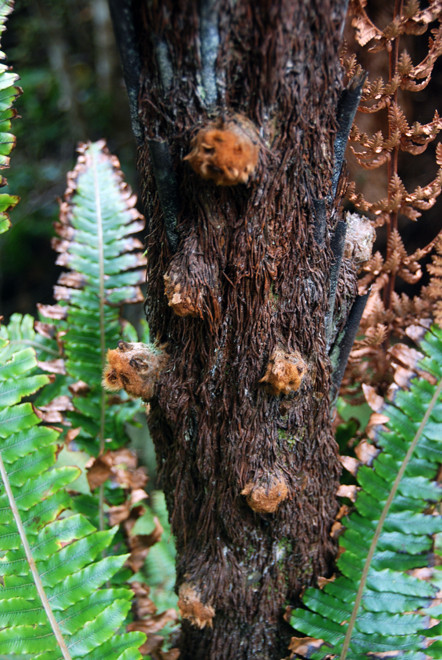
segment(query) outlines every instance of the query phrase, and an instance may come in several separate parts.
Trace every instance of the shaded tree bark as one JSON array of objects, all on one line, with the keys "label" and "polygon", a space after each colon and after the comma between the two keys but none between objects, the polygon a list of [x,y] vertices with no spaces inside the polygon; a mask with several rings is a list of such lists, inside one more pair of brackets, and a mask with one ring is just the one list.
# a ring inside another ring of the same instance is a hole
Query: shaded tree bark
[{"label": "shaded tree bark", "polygon": [[[337,372],[346,319],[355,295],[355,271],[348,259],[340,270],[345,234],[334,197],[341,168],[348,115],[336,142],[337,108],[342,86],[338,54],[346,6],[345,0],[178,1],[166,0],[139,3],[110,1],[132,103],[132,118],[139,145],[139,163],[149,224],[147,314],[152,336],[165,343],[171,360],[159,379],[148,417],[177,546],[177,589],[184,618],[180,644],[181,660],[279,659],[287,655],[288,627],[283,618],[285,603],[295,602],[302,588],[330,572],[336,548],[329,532],[337,510],[336,492],[341,468],[331,427],[332,350]],[[259,131],[260,153],[258,168],[247,184],[225,187],[200,178],[184,160],[195,132],[216,117],[230,117],[237,112],[251,120]],[[298,378],[280,385],[296,365]],[[341,147],[336,164],[333,157],[337,142]],[[173,302],[187,300],[186,310]]]}]

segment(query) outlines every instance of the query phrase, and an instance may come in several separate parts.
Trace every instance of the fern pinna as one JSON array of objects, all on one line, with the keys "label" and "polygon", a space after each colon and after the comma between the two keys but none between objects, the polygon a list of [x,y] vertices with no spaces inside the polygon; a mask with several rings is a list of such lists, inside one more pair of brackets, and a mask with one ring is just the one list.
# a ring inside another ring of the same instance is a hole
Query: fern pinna
[{"label": "fern pinna", "polygon": [[[430,607],[441,583],[436,568],[430,580],[419,579],[413,572],[417,569],[426,567],[433,551],[434,534],[442,532],[442,518],[435,515],[434,506],[441,498],[441,488],[434,482],[442,456],[441,430],[442,416],[442,330],[435,327],[426,336],[421,346],[427,355],[419,365],[429,374],[428,379],[414,379],[408,391],[399,391],[393,402],[387,404],[382,412],[390,419],[376,439],[382,449],[375,459],[372,468],[365,466],[359,468],[357,476],[360,488],[355,504],[356,509],[344,523],[345,530],[340,539],[342,553],[336,563],[341,575],[333,581],[328,581],[322,589],[308,588],[302,600],[307,609],[295,609],[290,620],[296,630],[322,640],[324,644],[307,657],[320,659],[335,658],[358,660],[377,653],[394,652],[394,657],[416,660],[442,657],[441,624],[430,628],[430,619],[439,619],[442,613],[440,607]],[[293,638],[292,650],[302,647],[303,640]]]},{"label": "fern pinna", "polygon": [[[68,414],[73,426],[80,430],[75,442],[95,455],[104,451],[106,438],[115,438],[122,434],[115,431],[115,426],[121,426],[125,419],[134,415],[136,409],[126,406],[121,410],[128,413],[123,419],[117,415],[105,415],[106,397],[100,383],[108,348],[114,348],[122,335],[120,307],[126,303],[142,302],[143,298],[139,286],[145,278],[143,267],[146,261],[141,251],[142,245],[139,240],[131,236],[144,228],[144,221],[135,208],[135,197],[123,180],[117,159],[109,154],[103,141],[92,144],[82,145],[76,167],[68,177],[68,188],[61,206],[60,222],[55,226],[59,237],[53,241],[54,248],[60,253],[56,264],[70,268],[59,279],[53,293],[60,303],[54,308],[40,307],[42,314],[58,318],[63,322],[55,324],[58,336],[63,345],[67,375],[82,386],[71,388],[74,393],[73,403],[75,410]],[[117,445],[110,441],[105,448],[113,450]]]},{"label": "fern pinna", "polygon": [[53,660],[85,657],[97,660],[104,658],[125,660],[141,658],[138,648],[144,641],[144,635],[139,632],[115,634],[123,626],[131,605],[132,592],[128,589],[100,589],[122,566],[128,555],[103,557],[112,542],[115,530],[97,531],[86,518],[78,514],[68,514],[71,504],[67,490],[80,473],[77,467],[54,467],[58,448],[59,432],[42,424],[36,408],[29,402],[21,401],[50,381],[48,376],[36,373],[37,363],[34,348],[13,344],[3,337],[0,341],[0,471],[0,572],[2,579],[0,590],[0,655],[20,655],[42,660]]}]

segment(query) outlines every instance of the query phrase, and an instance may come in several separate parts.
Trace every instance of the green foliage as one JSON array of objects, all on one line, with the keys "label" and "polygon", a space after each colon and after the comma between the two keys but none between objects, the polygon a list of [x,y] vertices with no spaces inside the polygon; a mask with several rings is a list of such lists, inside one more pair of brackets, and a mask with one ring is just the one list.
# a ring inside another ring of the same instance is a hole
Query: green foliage
[{"label": "green foliage", "polygon": [[78,658],[88,654],[88,658],[141,658],[138,648],[146,638],[141,633],[114,635],[123,626],[131,605],[132,592],[127,589],[101,589],[123,565],[127,556],[105,556],[116,530],[97,532],[85,516],[69,513],[71,501],[67,491],[80,472],[76,467],[55,467],[59,431],[42,425],[33,404],[22,399],[32,394],[50,380],[47,376],[37,373],[37,363],[34,348],[11,344],[1,337],[0,344],[0,469],[1,476],[0,507],[2,512],[0,528],[0,571],[3,577],[0,592],[0,654],[28,655],[43,660]]},{"label": "green foliage", "polygon": [[130,136],[130,124],[126,97],[121,77],[121,69],[107,10],[107,0],[64,0],[58,3],[51,0],[15,0],[14,11],[2,43],[9,61],[20,74],[20,83],[24,91],[16,103],[19,119],[13,123],[18,143],[13,155],[13,167],[8,176],[9,190],[22,198],[11,214],[12,229],[0,238],[0,257],[2,276],[0,283],[1,312],[7,317],[14,312],[34,313],[35,301],[49,301],[53,284],[59,275],[53,263],[49,241],[53,233],[53,221],[58,211],[58,199],[63,195],[66,174],[72,163],[72,155],[78,142],[107,136],[112,150],[118,151],[128,181],[136,181],[135,145]]},{"label": "green foliage", "polygon": [[442,519],[434,515],[435,505],[441,498],[441,488],[434,482],[442,456],[441,430],[442,416],[442,330],[433,327],[421,345],[426,355],[420,366],[433,376],[433,384],[423,379],[413,379],[409,390],[399,392],[393,402],[386,405],[384,412],[390,419],[376,441],[382,450],[375,459],[372,468],[365,466],[359,468],[357,478],[360,488],[354,511],[344,523],[345,531],[340,538],[340,547],[345,550],[338,559],[337,566],[341,574],[335,581],[326,584],[322,590],[308,588],[302,600],[307,609],[295,609],[290,620],[293,627],[304,634],[324,640],[325,646],[313,653],[312,658],[336,657],[356,659],[369,657],[367,653],[397,652],[396,657],[416,660],[427,657],[440,658],[441,644],[439,640],[426,648],[427,638],[440,639],[441,625],[429,629],[429,617],[441,617],[441,608],[429,608],[440,586],[439,569],[435,569],[433,580],[424,581],[413,574],[414,569],[426,567],[433,549],[433,535],[442,531]]},{"label": "green foliage", "polygon": [[128,441],[123,427],[141,408],[141,404],[128,399],[123,393],[118,402],[118,407],[111,410],[107,404],[110,399],[104,392],[101,381],[107,350],[115,347],[122,336],[133,334],[129,326],[122,330],[120,309],[123,304],[143,301],[138,285],[145,279],[142,267],[145,262],[139,241],[131,236],[143,229],[144,223],[134,207],[135,199],[123,181],[117,160],[109,155],[103,142],[80,146],[80,156],[74,172],[70,175],[68,188],[57,228],[60,238],[53,243],[60,254],[57,263],[71,269],[60,277],[54,293],[60,302],[56,308],[42,308],[42,315],[50,316],[58,338],[63,347],[63,356],[69,385],[79,382],[85,384],[72,398],[74,409],[68,413],[69,420],[79,431],[76,441],[77,446],[85,448],[90,454],[97,455],[107,449],[115,449]]},{"label": "green foliage", "polygon": [[[10,133],[11,123],[11,119],[16,116],[16,112],[12,107],[14,101],[21,91],[15,84],[18,79],[17,75],[8,70],[8,66],[4,63],[0,62],[0,169],[6,169],[9,165],[9,156],[15,145],[15,137]],[[18,201],[18,197],[4,193],[0,193],[0,234],[5,232],[10,226],[8,211],[16,205]],[[4,31],[7,18],[12,10],[12,4],[11,0],[0,0],[0,33]],[[0,177],[0,187],[6,185],[6,178]],[[0,61],[6,58],[4,53],[0,51]]]},{"label": "green foliage", "polygon": [[[124,633],[133,594],[130,589],[108,585],[121,583],[123,564],[129,555],[115,555],[112,550],[117,529],[104,530],[103,502],[100,497],[100,532],[91,523],[98,509],[83,476],[82,495],[70,497],[80,470],[68,464],[84,453],[60,450],[60,431],[44,426],[39,419],[54,416],[60,422],[67,406],[81,431],[76,445],[86,440],[90,454],[105,451],[105,437],[118,438],[117,447],[125,442],[124,424],[141,406],[125,398],[114,416],[106,415],[106,398],[100,384],[107,347],[114,347],[121,335],[128,338],[136,332],[127,324],[123,331],[119,321],[121,305],[141,298],[137,286],[142,280],[140,243],[127,236],[143,228],[130,191],[124,184],[116,162],[101,144],[84,147],[65,199],[59,229],[62,236],[62,262],[71,269],[56,292],[61,305],[43,309],[51,323],[36,322],[29,316],[12,315],[9,326],[0,326],[0,507],[2,511],[0,530],[0,655],[50,659],[83,657],[133,659],[142,658],[138,648],[146,639],[141,632]],[[5,167],[14,140],[9,134],[11,100],[18,91],[11,85],[17,78],[0,69],[0,149],[0,167]],[[69,387],[83,381],[83,396],[75,396],[78,408],[73,409]],[[0,22],[12,11],[9,3],[0,4]],[[0,212],[14,199],[3,196]],[[10,224],[4,214],[0,227],[3,232]]]},{"label": "green foliage", "polygon": [[144,567],[142,572],[145,580],[150,587],[150,598],[160,611],[172,608],[177,608],[177,597],[174,590],[176,576],[175,565],[176,550],[168,519],[168,514],[163,491],[152,491],[151,496],[151,506],[135,524],[133,532],[137,534],[149,534],[155,529],[155,516],[159,519],[163,532],[161,540],[151,547],[147,556]]},{"label": "green foliage", "polygon": [[37,353],[39,361],[50,361],[59,358],[59,349],[55,341],[36,332],[35,327],[35,319],[30,315],[13,314],[7,326],[0,326],[0,336],[9,342],[11,349],[15,346],[23,347],[31,347],[35,349]]}]

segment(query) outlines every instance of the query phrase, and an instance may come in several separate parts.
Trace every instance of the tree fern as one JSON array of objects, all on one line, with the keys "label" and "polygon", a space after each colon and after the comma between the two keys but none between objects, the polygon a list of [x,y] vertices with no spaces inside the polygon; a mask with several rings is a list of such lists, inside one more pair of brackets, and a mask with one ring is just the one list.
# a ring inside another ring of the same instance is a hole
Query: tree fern
[{"label": "tree fern", "polygon": [[0,591],[0,654],[26,655],[43,660],[78,658],[141,658],[138,648],[146,638],[140,633],[114,635],[124,623],[131,605],[131,592],[127,589],[99,589],[121,568],[128,555],[101,557],[112,542],[115,530],[97,532],[87,519],[77,514],[68,514],[71,503],[67,490],[78,475],[78,467],[54,468],[59,431],[42,425],[33,404],[21,401],[49,381],[48,375],[36,374],[37,363],[34,348],[11,344],[0,337],[0,469],[1,479],[0,502],[1,517],[0,532],[0,572],[2,576]]},{"label": "tree fern", "polygon": [[[416,660],[427,657],[441,658],[440,624],[429,629],[429,617],[440,617],[442,609],[429,607],[440,583],[436,569],[432,580],[420,580],[412,570],[427,566],[433,546],[432,535],[442,531],[442,519],[434,514],[434,504],[441,500],[441,488],[434,482],[442,456],[441,430],[442,414],[442,331],[434,327],[421,344],[426,356],[420,366],[431,375],[431,380],[413,379],[409,390],[399,392],[393,403],[386,404],[384,412],[390,419],[376,441],[382,450],[374,460],[373,467],[361,466],[357,478],[361,488],[355,504],[356,510],[345,522],[345,531],[339,540],[343,552],[336,563],[341,574],[335,581],[327,583],[322,590],[308,588],[302,600],[308,609],[296,609],[291,616],[292,626],[305,634],[324,640],[324,645],[308,657],[315,658],[335,657],[356,659],[369,657],[367,653],[396,652],[398,657]],[[428,638],[437,640],[428,646]]]},{"label": "tree fern", "polygon": [[[16,111],[12,107],[14,100],[21,92],[20,88],[15,85],[18,79],[17,75],[9,70],[9,67],[2,62],[5,58],[4,53],[0,51],[0,169],[6,169],[9,165],[9,156],[15,145],[15,137],[10,133],[11,121],[16,115]],[[10,226],[8,211],[18,203],[18,197],[4,193],[0,193],[0,234],[6,231]],[[4,31],[6,21],[13,8],[13,3],[9,0],[0,0],[0,34]],[[6,185],[6,178],[0,177],[0,187]]]}]

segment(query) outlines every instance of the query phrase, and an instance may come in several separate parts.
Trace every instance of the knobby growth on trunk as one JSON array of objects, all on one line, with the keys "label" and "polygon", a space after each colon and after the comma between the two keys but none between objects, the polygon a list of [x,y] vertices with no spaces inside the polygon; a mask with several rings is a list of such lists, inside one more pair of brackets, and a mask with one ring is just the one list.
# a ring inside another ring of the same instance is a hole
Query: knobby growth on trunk
[{"label": "knobby growth on trunk", "polygon": [[338,52],[346,7],[344,1],[328,0],[295,3],[290,0],[193,2],[167,0],[141,3],[111,2],[130,100],[149,224],[147,314],[151,335],[167,350],[167,365],[161,370],[150,405],[149,421],[177,545],[177,591],[183,620],[180,660],[279,658],[286,654],[284,604],[295,601],[304,586],[329,573],[336,548],[329,532],[337,510],[336,494],[340,469],[331,423],[331,406],[364,304],[356,295],[356,270],[348,244],[344,253],[345,223],[340,216],[336,195],[345,142],[362,83],[356,79],[338,103],[342,91]]}]

